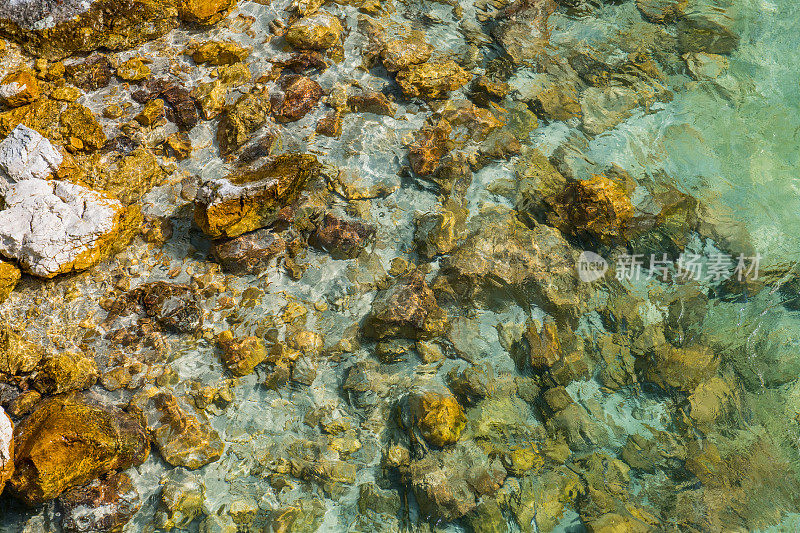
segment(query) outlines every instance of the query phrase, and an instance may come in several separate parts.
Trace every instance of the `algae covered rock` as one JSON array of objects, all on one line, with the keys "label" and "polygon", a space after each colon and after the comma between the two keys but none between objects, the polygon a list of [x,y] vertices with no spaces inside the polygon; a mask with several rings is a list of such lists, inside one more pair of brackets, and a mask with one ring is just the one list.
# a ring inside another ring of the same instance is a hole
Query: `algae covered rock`
[{"label": "algae covered rock", "polygon": [[666,344],[655,351],[655,363],[647,372],[647,378],[664,387],[672,387],[685,391],[692,391],[702,382],[707,380],[714,375],[719,364],[719,357],[711,348],[701,345],[678,348]]},{"label": "algae covered rock", "polygon": [[188,49],[186,53],[189,53],[196,64],[207,64],[217,66],[228,65],[244,61],[250,55],[251,49],[242,46],[234,42],[226,41],[208,41],[192,47]]},{"label": "algae covered rock", "polygon": [[67,489],[81,485],[113,470],[123,470],[131,466],[140,464],[146,459],[149,452],[149,442],[144,429],[135,419],[115,408],[97,404],[81,396],[69,395],[54,397],[40,402],[32,413],[16,426],[14,433],[16,470],[10,482],[13,493],[31,506],[55,498]]},{"label": "algae covered rock", "polygon": [[194,220],[207,235],[214,237],[235,237],[244,233],[267,226],[275,221],[279,210],[295,201],[306,184],[316,178],[321,167],[315,156],[308,154],[282,154],[270,159],[259,168],[234,174],[222,179],[207,182],[199,189],[195,202]]},{"label": "algae covered rock", "polygon": [[19,269],[11,263],[3,261],[0,261],[0,303],[9,297],[9,296],[21,278],[21,273]]},{"label": "algae covered rock", "polygon": [[273,94],[271,101],[273,115],[276,121],[280,123],[298,121],[316,107],[320,99],[325,94],[317,82],[307,77],[298,75],[291,75],[282,79],[279,84],[280,91]]},{"label": "algae covered rock", "polygon": [[220,146],[220,152],[224,155],[231,153],[247,142],[251,134],[266,123],[269,116],[270,108],[269,95],[264,91],[256,90],[242,96],[230,107],[219,125],[217,138]]},{"label": "algae covered rock", "polygon": [[5,76],[0,83],[0,104],[9,107],[17,107],[31,103],[39,98],[40,91],[38,82],[30,70],[22,69]]},{"label": "algae covered rock", "polygon": [[242,338],[235,338],[230,330],[226,330],[218,335],[217,341],[222,351],[222,361],[231,373],[236,376],[244,376],[252,373],[257,365],[264,361],[267,357],[266,347],[261,339],[253,336]]},{"label": "algae covered rock", "polygon": [[130,401],[129,410],[138,416],[147,428],[163,459],[173,466],[180,466],[191,469],[197,469],[220,458],[225,447],[218,434],[209,423],[188,412],[189,407],[182,407],[177,397],[168,390],[155,387],[148,387],[140,392]]},{"label": "algae covered rock", "polygon": [[14,470],[14,443],[13,434],[14,428],[11,419],[0,406],[0,493],[3,490],[8,480],[12,477]]},{"label": "algae covered rock", "polygon": [[446,97],[448,93],[465,85],[470,81],[471,75],[452,60],[440,62],[429,62],[417,65],[412,65],[398,73],[396,79],[404,93],[408,96],[429,99],[437,99]]},{"label": "algae covered rock", "polygon": [[424,40],[424,36],[421,33],[413,34],[410,37],[405,39],[389,41],[384,46],[380,53],[382,61],[386,69],[391,72],[397,72],[407,69],[413,65],[417,65],[427,62],[430,58],[435,48]]},{"label": "algae covered rock", "polygon": [[221,264],[224,270],[234,273],[258,274],[270,266],[286,249],[286,242],[271,229],[263,228],[252,232],[246,233],[234,238],[217,240],[212,243],[211,252],[217,262]]},{"label": "algae covered rock", "polygon": [[405,409],[408,410],[404,414],[406,424],[418,430],[421,436],[431,445],[438,447],[443,447],[457,442],[466,424],[466,418],[463,409],[453,395],[434,391],[414,390],[407,396]]},{"label": "algae covered rock", "polygon": [[0,373],[4,374],[13,375],[32,372],[44,356],[44,352],[40,347],[26,339],[24,333],[11,328],[7,323],[0,326]]},{"label": "algae covered rock", "polygon": [[114,302],[109,313],[110,317],[119,316],[127,316],[133,313],[137,313],[152,318],[162,327],[171,331],[186,333],[193,333],[199,331],[203,324],[203,311],[198,293],[187,285],[159,281],[144,284],[124,294]]},{"label": "algae covered rock", "polygon": [[218,22],[227,16],[228,12],[236,6],[238,0],[178,0],[177,3],[179,15],[183,21],[200,25],[210,25]]},{"label": "algae covered rock", "polygon": [[339,19],[325,12],[320,12],[313,15],[301,18],[288,27],[284,35],[287,42],[295,48],[310,50],[327,50],[341,43],[342,26]]},{"label": "algae covered rock", "polygon": [[143,59],[139,57],[134,57],[120,64],[116,69],[116,74],[121,80],[136,82],[144,80],[151,76],[151,69]]},{"label": "algae covered rock", "polygon": [[687,10],[679,20],[677,26],[678,45],[681,53],[692,52],[703,52],[715,54],[730,54],[737,48],[740,40],[739,36],[732,28],[734,21],[725,9],[709,5],[697,5]]},{"label": "algae covered rock", "polygon": [[163,35],[178,25],[177,9],[173,0],[96,0],[87,3],[80,0],[67,0],[63,2],[37,2],[32,7],[30,2],[22,3],[4,3],[0,8],[0,34],[20,43],[26,51],[35,56],[55,60],[59,60],[74,54],[93,51],[102,48],[113,50],[127,49]]},{"label": "algae covered rock", "polygon": [[58,502],[63,514],[61,521],[62,530],[66,533],[81,533],[107,531],[120,531],[141,507],[141,501],[138,492],[127,474],[122,472],[108,474],[102,478],[96,479],[85,485],[67,490],[59,496]]},{"label": "algae covered rock", "polygon": [[87,389],[96,383],[98,376],[97,364],[93,358],[80,353],[61,353],[45,358],[37,367],[37,373],[33,381],[34,388],[43,394],[60,394],[66,392]]},{"label": "algae covered rock", "polygon": [[309,237],[309,244],[326,251],[335,259],[353,259],[359,256],[364,249],[375,239],[376,227],[361,222],[342,219],[327,212]]},{"label": "algae covered rock", "polygon": [[167,473],[160,481],[162,487],[159,504],[155,517],[155,521],[158,527],[170,530],[177,528],[185,528],[197,517],[202,513],[205,500],[206,488],[200,476],[194,475],[181,468],[176,468]]},{"label": "algae covered rock", "polygon": [[424,276],[421,272],[415,271],[408,277],[397,281],[395,285],[378,293],[373,303],[365,324],[365,335],[379,339],[387,337],[403,337],[413,339],[428,339],[443,335],[447,325],[447,312],[438,305],[435,295],[425,281]]}]

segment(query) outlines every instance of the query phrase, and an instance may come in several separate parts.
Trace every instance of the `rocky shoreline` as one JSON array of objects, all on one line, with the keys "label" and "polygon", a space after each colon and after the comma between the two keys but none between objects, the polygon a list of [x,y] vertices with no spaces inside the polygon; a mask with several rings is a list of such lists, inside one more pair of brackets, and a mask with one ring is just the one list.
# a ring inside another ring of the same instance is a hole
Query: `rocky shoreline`
[{"label": "rocky shoreline", "polygon": [[744,305],[792,292],[797,274],[788,266],[769,263],[761,279],[690,280],[670,271],[639,284],[613,273],[587,283],[579,274],[586,249],[608,259],[630,253],[676,257],[701,250],[755,257],[753,239],[704,196],[686,190],[672,177],[592,160],[588,145],[631,120],[658,113],[681,92],[700,90],[734,101],[743,89],[727,71],[741,41],[732,7],[692,1],[480,0],[472,2],[201,0],[14,0],[0,7],[0,421],[0,531],[308,531],[690,531],[747,530],[773,526],[798,509],[798,358],[787,348],[757,372],[746,366],[764,348],[727,331]]}]

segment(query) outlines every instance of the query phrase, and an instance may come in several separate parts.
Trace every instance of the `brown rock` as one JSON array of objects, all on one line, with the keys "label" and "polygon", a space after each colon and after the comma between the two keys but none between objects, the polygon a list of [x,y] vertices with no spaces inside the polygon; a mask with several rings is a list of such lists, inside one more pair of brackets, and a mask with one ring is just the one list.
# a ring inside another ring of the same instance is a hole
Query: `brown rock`
[{"label": "brown rock", "polygon": [[309,244],[326,251],[335,259],[355,259],[369,243],[373,241],[376,233],[375,227],[356,221],[343,220],[329,213],[328,212],[309,238]]},{"label": "brown rock", "polygon": [[283,78],[279,84],[281,91],[275,94],[271,99],[272,111],[275,121],[283,123],[299,120],[313,109],[324,94],[319,84],[315,81],[304,76],[293,75]]},{"label": "brown rock", "polygon": [[352,111],[356,112],[371,113],[393,117],[397,111],[397,105],[382,93],[369,91],[356,95],[350,95],[347,100],[347,105]]},{"label": "brown rock", "polygon": [[412,97],[419,97],[427,99],[437,99],[446,97],[449,92],[461,87],[470,81],[471,75],[452,60],[441,62],[430,62],[417,65],[412,65],[397,74],[396,80],[405,94]]},{"label": "brown rock", "polygon": [[719,364],[719,357],[710,347],[700,345],[691,347],[677,348],[671,345],[664,345],[655,351],[655,363],[647,372],[647,378],[664,387],[673,387],[683,391],[692,391],[701,383],[709,379],[714,375]]},{"label": "brown rock", "polygon": [[98,378],[97,364],[93,358],[83,354],[73,353],[61,353],[44,359],[37,367],[38,371],[33,381],[33,385],[41,394],[59,394],[70,391],[76,391],[86,389],[95,384]]},{"label": "brown rock", "polygon": [[13,108],[32,103],[39,98],[40,91],[38,82],[32,73],[28,69],[23,69],[11,73],[4,77],[0,85],[0,105],[2,105]]},{"label": "brown rock", "polygon": [[85,485],[67,490],[57,499],[62,511],[61,527],[65,533],[111,532],[120,531],[141,507],[140,497],[129,476],[124,473],[112,473],[102,478],[96,479]]},{"label": "brown rock", "polygon": [[199,296],[192,288],[187,285],[159,281],[144,284],[120,296],[112,305],[109,315],[109,320],[118,317],[137,313],[154,319],[159,325],[168,330],[189,333],[197,332],[202,327],[203,319],[203,311],[200,304]]},{"label": "brown rock", "polygon": [[144,59],[140,57],[134,57],[124,62],[117,67],[116,74],[119,78],[125,81],[137,82],[147,79],[152,75],[151,70]]},{"label": "brown rock", "polygon": [[221,264],[225,270],[234,273],[259,274],[269,266],[275,258],[283,254],[286,248],[286,242],[269,228],[264,228],[227,240],[217,240],[212,243],[211,252],[217,262]]},{"label": "brown rock", "polygon": [[65,75],[68,82],[75,86],[87,91],[93,91],[108,86],[112,76],[112,72],[110,63],[104,55],[96,54],[82,61],[65,66]]},{"label": "brown rock", "polygon": [[323,135],[334,138],[339,137],[342,132],[342,113],[338,110],[332,110],[322,118],[318,122],[315,130],[317,134]]},{"label": "brown rock", "polygon": [[116,408],[96,404],[80,396],[69,395],[54,397],[40,402],[35,410],[17,426],[14,433],[16,470],[10,482],[13,493],[31,506],[53,499],[69,488],[81,485],[111,470],[123,470],[131,466],[140,464],[147,458],[149,451],[149,441],[144,430],[137,421]]},{"label": "brown rock", "polygon": [[413,426],[417,428],[424,439],[433,446],[443,447],[457,442],[466,424],[466,417],[461,407],[454,396],[432,391],[412,391],[407,398],[408,406],[408,415]]},{"label": "brown rock", "polygon": [[255,367],[264,361],[267,356],[267,352],[263,342],[260,338],[252,336],[243,338],[234,338],[231,331],[227,330],[219,334],[217,338],[217,342],[222,350],[222,360],[228,370],[235,376],[243,376],[253,373]]},{"label": "brown rock", "polygon": [[531,367],[536,371],[546,370],[551,368],[563,357],[561,345],[556,324],[551,320],[547,320],[542,324],[529,324],[524,335],[530,349],[529,356]]},{"label": "brown rock", "polygon": [[447,313],[437,303],[433,292],[426,284],[423,273],[416,271],[408,277],[400,280],[392,287],[379,292],[372,304],[372,308],[365,325],[365,333],[371,337],[381,339],[387,337],[402,337],[414,339],[429,339],[443,334],[447,324]]},{"label": "brown rock", "polygon": [[25,333],[11,328],[7,323],[0,326],[0,373],[10,375],[33,372],[44,355],[44,351],[37,345],[25,339]]},{"label": "brown rock", "polygon": [[433,125],[425,124],[415,135],[415,141],[409,148],[409,161],[414,172],[421,176],[430,176],[438,169],[441,158],[452,149],[453,143],[450,139],[453,127],[444,119]]},{"label": "brown rock", "polygon": [[339,19],[325,12],[321,12],[301,18],[288,27],[284,35],[287,42],[295,48],[310,50],[327,50],[340,44],[343,29]]}]

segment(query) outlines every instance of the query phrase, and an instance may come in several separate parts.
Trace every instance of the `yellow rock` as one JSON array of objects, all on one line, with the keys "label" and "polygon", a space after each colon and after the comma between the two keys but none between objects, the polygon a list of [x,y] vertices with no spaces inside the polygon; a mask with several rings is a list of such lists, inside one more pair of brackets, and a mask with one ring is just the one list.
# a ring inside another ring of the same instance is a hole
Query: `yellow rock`
[{"label": "yellow rock", "polygon": [[26,69],[22,69],[7,75],[0,83],[0,104],[10,107],[17,107],[31,103],[38,99],[40,94],[39,84],[32,72]]},{"label": "yellow rock", "polygon": [[75,102],[82,94],[81,90],[76,87],[69,85],[64,85],[53,89],[50,95],[52,99],[59,101],[68,102]]},{"label": "yellow rock", "polygon": [[126,61],[117,67],[116,72],[117,76],[122,80],[135,82],[143,80],[151,76],[151,69],[142,58],[136,57]]},{"label": "yellow rock", "polygon": [[82,150],[90,151],[94,151],[102,148],[107,139],[102,127],[89,109],[77,103],[71,103],[67,107],[60,116],[61,131],[63,139],[72,137],[80,140],[82,144]]},{"label": "yellow rock", "polygon": [[240,45],[234,42],[212,41],[208,41],[198,45],[187,49],[186,53],[190,55],[196,64],[208,64],[217,66],[224,65],[228,65],[244,61],[250,55],[251,49]]},{"label": "yellow rock", "polygon": [[92,386],[98,379],[97,365],[94,359],[83,354],[71,353],[62,353],[50,357],[43,360],[38,367],[38,371],[33,382],[34,387],[43,394],[55,394],[86,389]]},{"label": "yellow rock", "polygon": [[21,277],[21,272],[16,266],[11,263],[2,261],[0,259],[0,302],[5,301],[11,293],[20,279]]},{"label": "yellow rock", "polygon": [[0,138],[6,138],[17,125],[22,124],[38,132],[49,139],[57,140],[61,137],[57,127],[62,104],[54,100],[46,98],[39,98],[38,100],[28,105],[15,108],[0,114]]},{"label": "yellow rock", "polygon": [[244,376],[252,373],[257,365],[264,361],[267,356],[267,352],[263,342],[260,338],[252,336],[238,339],[233,337],[232,332],[228,330],[219,334],[217,340],[222,350],[222,361],[231,373],[236,376]]},{"label": "yellow rock", "polygon": [[466,418],[462,408],[457,401],[454,396],[431,391],[424,392],[412,392],[408,399],[410,413],[413,419],[413,423],[419,430],[424,439],[431,445],[441,447],[457,442],[466,424]]},{"label": "yellow rock", "polygon": [[178,10],[180,18],[187,22],[203,25],[209,25],[214,24],[227,16],[228,12],[236,6],[238,0],[179,0],[178,6]]},{"label": "yellow rock", "polygon": [[163,100],[159,98],[156,98],[147,103],[141,113],[135,117],[136,121],[143,126],[148,127],[155,125],[160,120],[164,118],[165,114],[165,105]]},{"label": "yellow rock", "polygon": [[395,72],[407,69],[413,65],[425,63],[431,56],[435,48],[424,40],[424,34],[421,32],[412,32],[411,36],[405,39],[391,41],[386,44],[381,52],[381,57],[385,68],[391,72]]},{"label": "yellow rock", "polygon": [[343,30],[341,24],[337,18],[325,12],[321,12],[314,15],[300,19],[289,27],[283,36],[289,44],[296,48],[303,49],[322,50],[326,50],[335,46],[341,42],[341,35]]},{"label": "yellow rock", "polygon": [[24,338],[24,332],[19,332],[5,324],[0,327],[0,373],[11,375],[32,372],[37,366],[44,354],[40,347]]},{"label": "yellow rock", "polygon": [[472,76],[452,60],[441,62],[429,62],[417,65],[412,65],[398,73],[396,79],[402,90],[407,96],[431,99],[445,98],[450,91],[460,88],[468,82]]}]

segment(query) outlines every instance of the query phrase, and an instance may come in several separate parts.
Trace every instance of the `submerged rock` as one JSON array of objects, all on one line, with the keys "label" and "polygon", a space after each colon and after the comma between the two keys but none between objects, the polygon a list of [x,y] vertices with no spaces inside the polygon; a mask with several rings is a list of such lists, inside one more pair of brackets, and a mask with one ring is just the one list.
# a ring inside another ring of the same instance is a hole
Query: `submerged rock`
[{"label": "submerged rock", "polygon": [[61,2],[49,1],[5,3],[0,9],[0,34],[19,42],[25,50],[35,56],[56,61],[77,53],[94,51],[103,48],[113,50],[128,49],[165,34],[178,25],[178,13],[174,0],[96,0],[87,3],[81,0],[68,0]]},{"label": "submerged rock", "polygon": [[[270,103],[268,94],[264,91],[256,90],[242,96],[229,108],[225,116],[220,123],[217,137],[220,147],[221,154],[226,155],[231,153],[247,142],[251,134],[266,123],[270,112]],[[205,111],[208,116],[209,111]]]},{"label": "submerged rock", "polygon": [[677,28],[678,45],[681,53],[692,52],[703,52],[717,54],[731,54],[739,45],[739,36],[732,28],[734,21],[724,9],[709,5],[705,6],[700,5],[686,12],[678,21]]},{"label": "submerged rock", "polygon": [[238,0],[177,0],[177,5],[180,18],[184,21],[201,25],[209,25],[214,24],[225,18],[230,11],[237,5]]},{"label": "submerged rock", "polygon": [[208,422],[193,415],[180,405],[177,397],[167,390],[154,387],[148,387],[137,394],[131,401],[129,409],[140,418],[150,432],[152,439],[165,461],[174,466],[180,466],[194,470],[219,459],[225,447],[218,434]]},{"label": "submerged rock", "polygon": [[125,316],[136,313],[153,318],[159,325],[168,330],[186,333],[193,333],[199,331],[203,323],[203,311],[198,293],[187,285],[159,281],[144,284],[126,293],[115,301],[109,313],[109,318],[119,316]]},{"label": "submerged rock", "polygon": [[212,243],[211,252],[216,261],[220,263],[225,270],[234,273],[258,274],[267,269],[274,260],[282,255],[286,249],[286,242],[271,229],[264,228],[226,240],[217,240]]},{"label": "submerged rock", "polygon": [[411,36],[405,39],[389,41],[384,46],[380,53],[381,58],[385,68],[391,72],[396,72],[408,69],[409,67],[427,62],[430,58],[435,48],[424,40],[424,36],[421,32],[413,33],[413,31]]},{"label": "submerged rock", "polygon": [[111,64],[105,55],[95,54],[82,61],[70,64],[65,67],[65,76],[71,84],[86,91],[93,91],[108,86],[111,80],[112,74]]},{"label": "submerged rock", "polygon": [[162,487],[159,504],[155,517],[155,521],[158,527],[168,530],[176,528],[185,528],[196,518],[201,515],[205,500],[206,488],[200,476],[194,475],[181,468],[176,468],[167,473],[160,481]]},{"label": "submerged rock", "polygon": [[719,364],[719,356],[711,349],[702,345],[690,347],[677,348],[670,345],[665,345],[655,351],[655,363],[647,372],[647,378],[664,387],[672,387],[685,391],[692,391],[702,382],[707,380],[714,375]]},{"label": "submerged rock", "polygon": [[0,252],[7,257],[18,261],[23,270],[40,277],[51,278],[62,273],[86,269],[105,259],[109,255],[121,228],[123,209],[120,202],[103,194],[70,182],[35,179],[25,179],[19,182],[8,185],[4,193],[4,207],[0,212]]},{"label": "submerged rock", "polygon": [[445,120],[440,120],[433,124],[425,124],[419,131],[415,132],[415,141],[409,147],[408,157],[411,168],[415,173],[421,176],[431,176],[439,168],[441,159],[452,150],[454,144],[450,139],[452,132],[452,126]]},{"label": "submerged rock", "polygon": [[11,263],[3,261],[0,261],[0,303],[7,299],[21,278],[21,270]]},{"label": "submerged rock", "polygon": [[340,44],[343,29],[339,19],[325,12],[321,12],[301,18],[288,27],[284,35],[287,42],[295,48],[309,50],[326,50]]},{"label": "submerged rock", "polygon": [[445,61],[441,62],[429,62],[417,65],[411,65],[397,74],[396,80],[405,94],[411,97],[419,97],[427,99],[437,99],[446,97],[450,91],[456,90],[469,82],[472,76],[466,71],[453,61]]},{"label": "submerged rock", "polygon": [[57,396],[40,402],[34,411],[17,426],[14,433],[16,470],[11,480],[11,487],[14,494],[30,505],[38,504],[53,499],[69,488],[81,485],[113,470],[123,470],[131,466],[140,464],[146,459],[149,452],[149,441],[144,430],[136,420],[116,408],[95,404],[82,396]]},{"label": "submerged rock", "polygon": [[309,244],[326,251],[335,259],[354,259],[375,239],[376,227],[361,222],[342,219],[327,212],[322,220],[309,237]]},{"label": "submerged rock", "polygon": [[325,94],[317,82],[307,77],[298,75],[291,75],[282,79],[279,84],[280,91],[276,92],[271,99],[272,111],[275,120],[280,123],[293,122],[302,118],[318,105],[320,98]]},{"label": "submerged rock", "polygon": [[250,55],[251,49],[242,46],[237,43],[229,41],[208,41],[201,44],[194,46],[187,50],[196,64],[207,64],[217,66],[228,65],[244,61]]},{"label": "submerged rock", "polygon": [[463,409],[453,395],[432,391],[414,390],[407,396],[404,414],[404,424],[408,426],[409,430],[418,430],[420,435],[432,446],[443,447],[457,442],[466,424],[466,419]]},{"label": "submerged rock", "polygon": [[222,350],[222,360],[228,370],[235,376],[242,376],[250,374],[254,371],[255,367],[264,361],[267,357],[266,347],[261,339],[253,336],[242,338],[235,338],[230,330],[226,330],[219,334],[217,338],[217,342]]},{"label": "submerged rock", "polygon": [[13,434],[14,428],[11,419],[0,406],[0,492],[2,492],[8,480],[12,477],[14,470],[14,443]]},{"label": "submerged rock", "polygon": [[223,179],[206,182],[199,190],[195,203],[194,220],[207,235],[214,237],[235,237],[247,232],[264,227],[275,221],[279,210],[295,201],[306,184],[315,179],[320,169],[320,165],[313,154],[283,154],[268,160],[265,164],[255,170],[233,174]]},{"label": "submerged rock", "polygon": [[95,384],[98,378],[97,364],[94,359],[83,354],[71,353],[62,353],[45,358],[37,367],[37,373],[33,381],[33,387],[42,394],[59,394],[70,391],[76,391],[86,389]]},{"label": "submerged rock", "polygon": [[643,17],[650,22],[664,24],[673,22],[681,16],[688,5],[688,0],[636,0],[636,5]]},{"label": "submerged rock", "polygon": [[585,132],[592,135],[596,135],[612,128],[632,115],[634,110],[641,105],[641,96],[635,89],[621,86],[609,86],[605,87],[589,87],[582,93],[580,101],[582,116],[582,125]]},{"label": "submerged rock", "polygon": [[423,273],[416,271],[408,277],[397,281],[392,287],[379,292],[372,304],[372,308],[365,324],[365,332],[368,336],[379,339],[387,337],[403,337],[413,339],[428,339],[443,335],[447,325],[447,312],[438,305],[433,292],[426,284]]},{"label": "submerged rock", "polygon": [[63,493],[58,499],[62,514],[61,525],[64,533],[79,533],[120,531],[141,507],[139,494],[128,475],[124,473],[112,473],[107,476],[93,481],[83,486],[70,489]]}]

